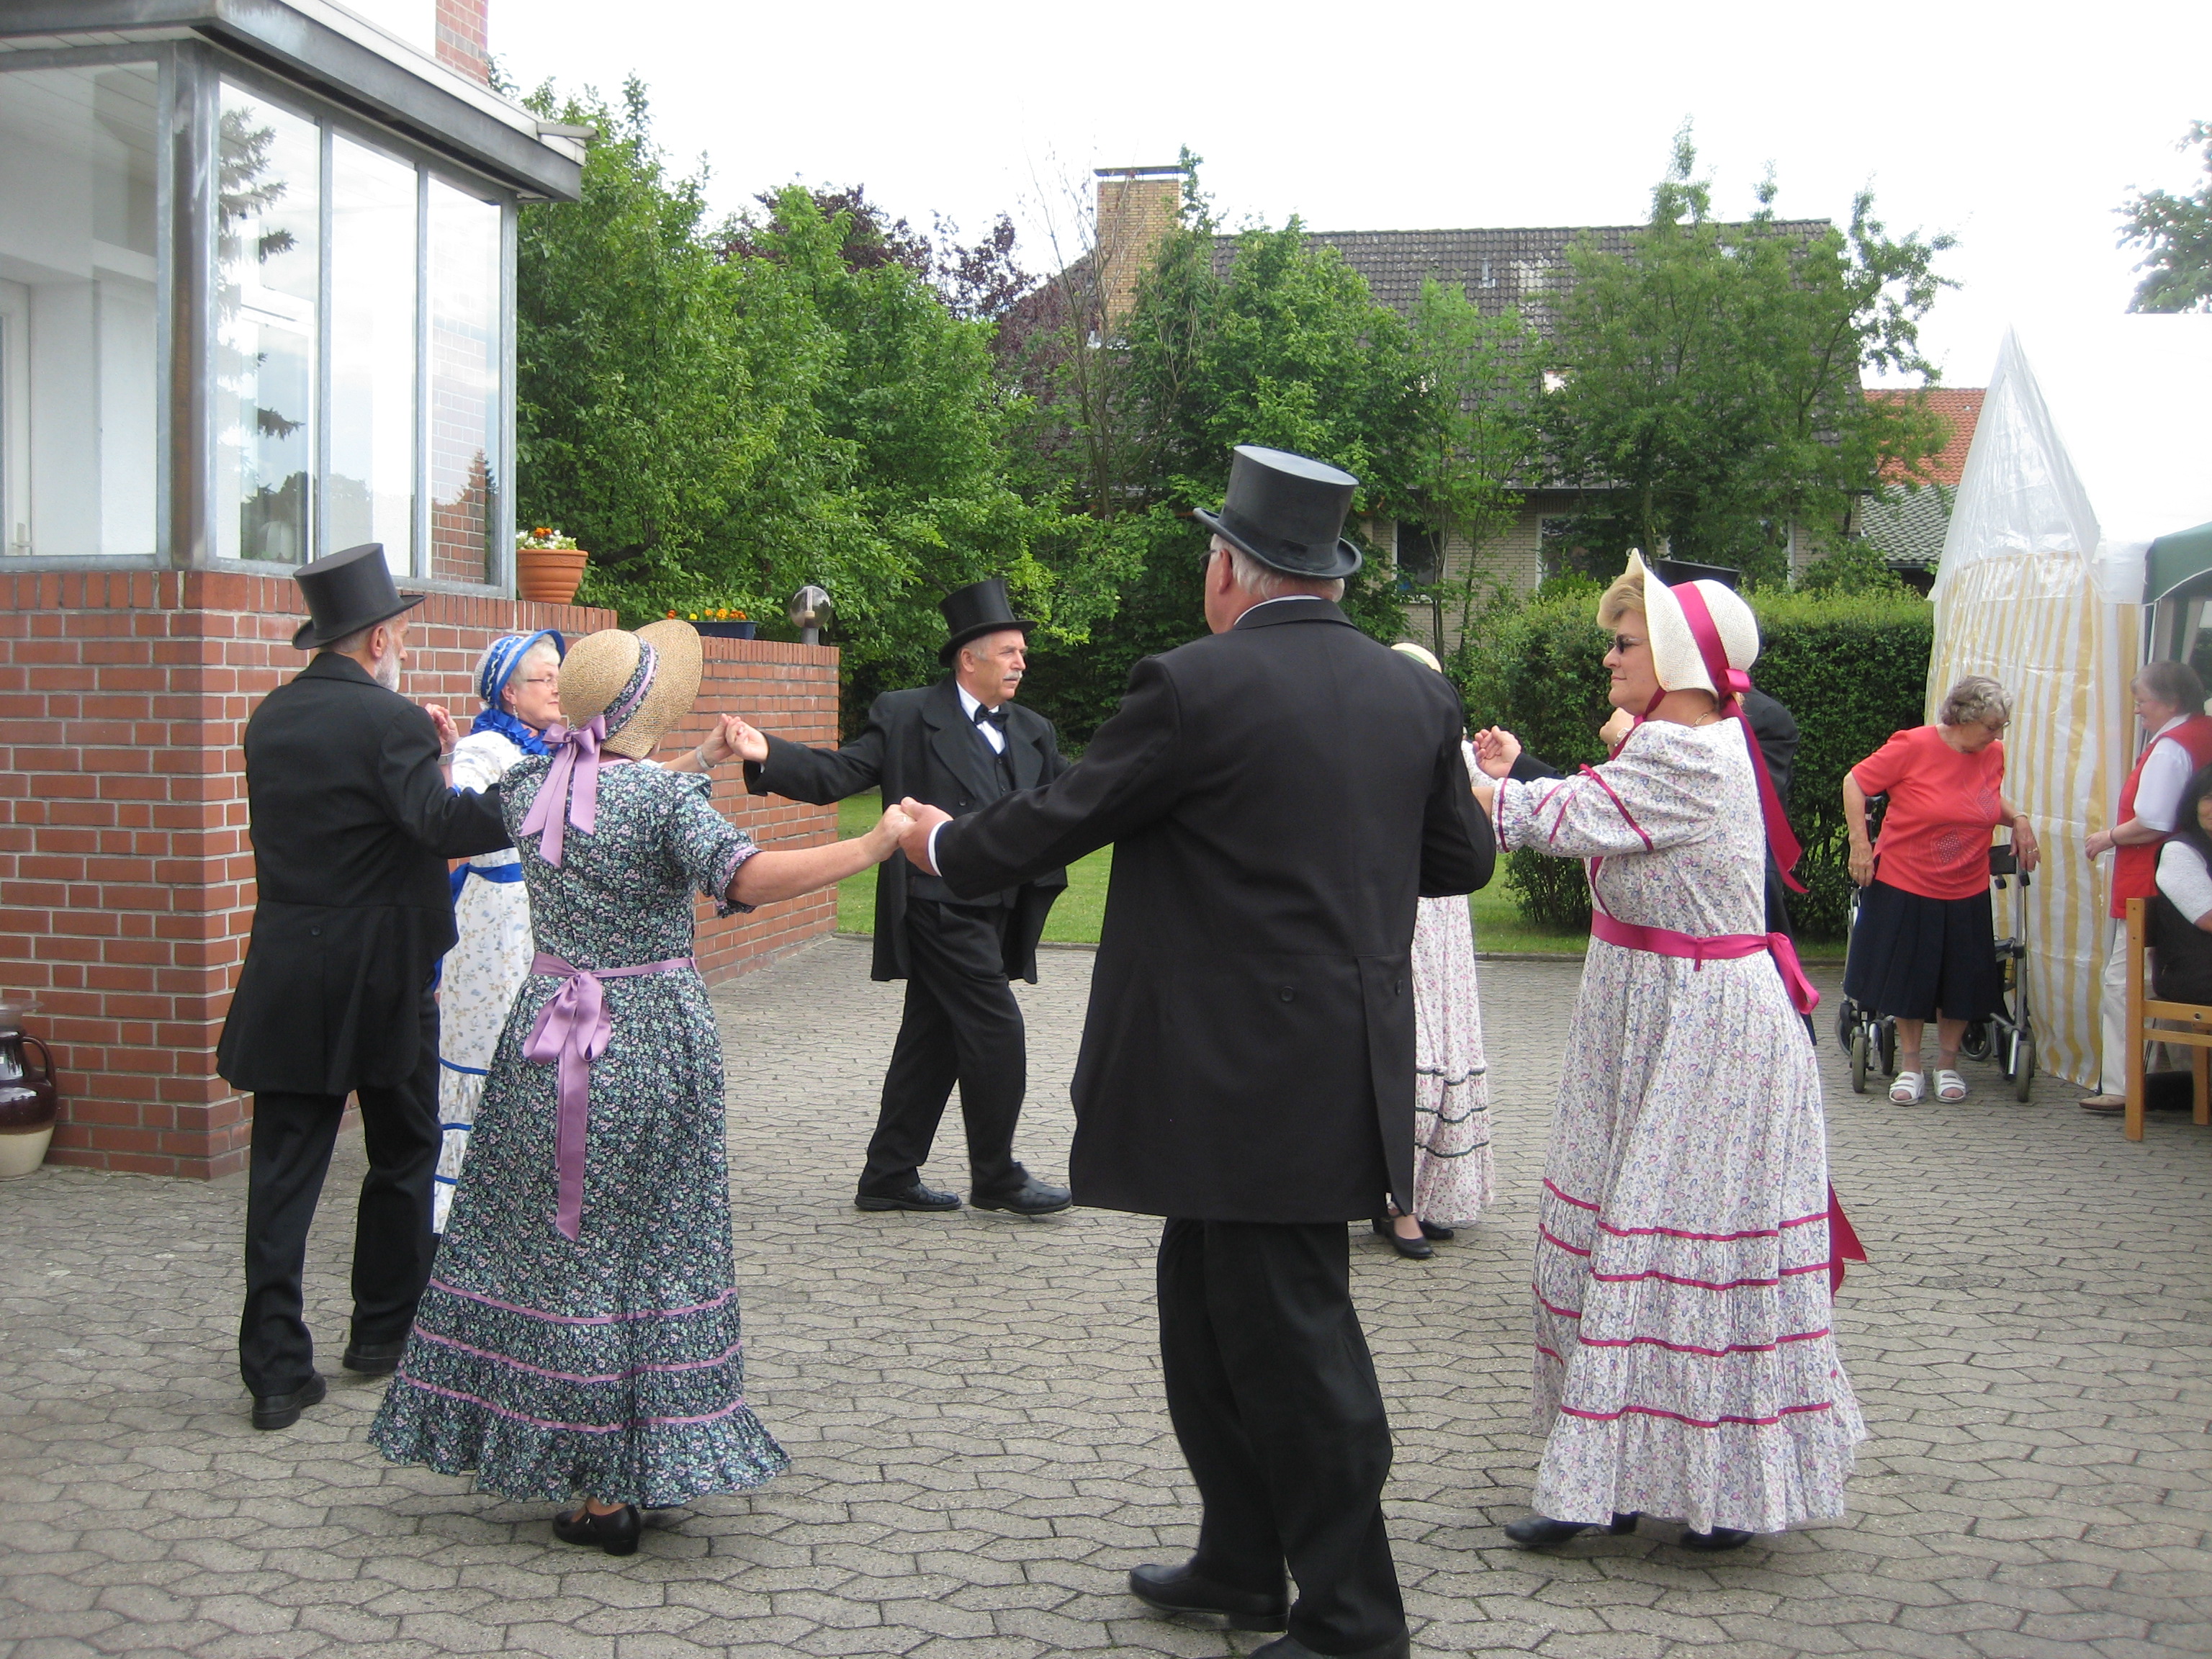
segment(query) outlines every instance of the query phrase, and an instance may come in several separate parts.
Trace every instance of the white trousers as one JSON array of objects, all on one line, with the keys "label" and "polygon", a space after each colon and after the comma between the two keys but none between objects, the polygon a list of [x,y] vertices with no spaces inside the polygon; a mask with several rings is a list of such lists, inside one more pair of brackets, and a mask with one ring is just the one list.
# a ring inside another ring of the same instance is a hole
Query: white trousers
[{"label": "white trousers", "polygon": [[2108,944],[2100,982],[2100,1092],[2111,1096],[2124,1096],[2127,1084],[2127,985],[2128,947],[2125,921],[2108,920],[2106,923]]}]

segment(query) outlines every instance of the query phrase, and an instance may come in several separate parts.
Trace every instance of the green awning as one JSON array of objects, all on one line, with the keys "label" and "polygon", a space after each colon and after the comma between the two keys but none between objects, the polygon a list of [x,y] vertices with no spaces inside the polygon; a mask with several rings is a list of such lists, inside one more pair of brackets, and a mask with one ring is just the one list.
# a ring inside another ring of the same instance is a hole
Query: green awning
[{"label": "green awning", "polygon": [[[2161,537],[2150,544],[2146,562],[2146,603],[2157,603],[2197,579],[2212,576],[2212,521]],[[2212,590],[2212,580],[2202,585]]]}]

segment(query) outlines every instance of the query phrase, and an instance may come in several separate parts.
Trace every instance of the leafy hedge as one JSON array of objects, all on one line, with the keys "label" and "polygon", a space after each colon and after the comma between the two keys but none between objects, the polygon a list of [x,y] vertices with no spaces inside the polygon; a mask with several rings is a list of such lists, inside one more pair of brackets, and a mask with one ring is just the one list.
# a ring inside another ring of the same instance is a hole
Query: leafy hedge
[{"label": "leafy hedge", "polygon": [[[1793,919],[1808,939],[1836,939],[1844,932],[1849,886],[1840,788],[1844,773],[1881,745],[1893,731],[1921,724],[1932,638],[1932,611],[1924,601],[1910,594],[1774,592],[1752,596],[1763,640],[1753,681],[1791,710],[1802,731],[1787,809],[1806,850],[1798,872],[1808,890],[1790,899]],[[1516,611],[1495,613],[1452,663],[1474,725],[1503,724],[1531,751],[1565,770],[1604,758],[1595,732],[1608,714],[1604,635],[1595,623],[1594,597],[1575,593],[1537,599]],[[1579,862],[1524,851],[1509,856],[1504,879],[1523,915],[1537,925],[1573,928],[1588,924],[1589,896]]]}]

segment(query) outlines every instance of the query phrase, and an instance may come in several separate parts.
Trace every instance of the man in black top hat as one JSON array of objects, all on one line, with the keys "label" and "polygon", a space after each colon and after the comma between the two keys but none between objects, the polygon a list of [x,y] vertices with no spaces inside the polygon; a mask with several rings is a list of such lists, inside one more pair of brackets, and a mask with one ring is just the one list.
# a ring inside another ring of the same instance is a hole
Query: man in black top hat
[{"label": "man in black top hat", "polygon": [[[878,869],[873,978],[907,981],[903,1017],[883,1086],[880,1113],[854,1200],[861,1210],[953,1210],[957,1195],[925,1187],[919,1177],[955,1082],[959,1085],[970,1174],[969,1200],[975,1206],[1038,1216],[1069,1207],[1069,1193],[1030,1176],[1012,1151],[1026,1083],[1025,1027],[1009,980],[1036,982],[1036,949],[1049,908],[1067,882],[1057,866],[993,890],[955,897],[940,881],[895,855]],[[939,656],[951,672],[934,685],[878,696],[860,733],[836,750],[813,750],[744,727],[737,740],[749,790],[824,805],[874,787],[886,803],[913,796],[957,817],[1058,776],[1065,768],[1050,721],[1013,701],[1024,672],[1030,622],[1013,616],[1002,578],[958,588],[940,602],[950,631]]]},{"label": "man in black top hat", "polygon": [[284,1428],[325,1394],[301,1310],[305,1245],[348,1095],[357,1095],[370,1166],[358,1204],[352,1273],[354,1310],[345,1366],[376,1376],[394,1370],[430,1267],[432,1179],[438,1147],[435,964],[456,940],[447,860],[509,846],[496,792],[454,793],[439,764],[453,733],[397,691],[406,654],[404,614],[423,598],[398,592],[378,544],[331,554],[295,572],[311,614],[292,643],[317,653],[296,678],[270,693],[251,715],[243,742],[258,897],[248,950],[216,1053],[220,1075],[254,1096],[240,1357],[258,1429]]},{"label": "man in black top hat", "polygon": [[1162,1359],[1170,1415],[1205,1506],[1194,1555],[1186,1565],[1137,1568],[1130,1589],[1152,1608],[1289,1633],[1254,1656],[1402,1659],[1409,1638],[1379,1501],[1391,1460],[1390,1429],[1350,1288],[1346,1222],[1372,1217],[1388,1192],[1410,1212],[1414,1127],[1414,1027],[1411,954],[1418,896],[1466,893],[1488,880],[1495,844],[1462,759],[1462,708],[1447,680],[1360,633],[1335,603],[1361,556],[1340,534],[1358,482],[1334,467],[1282,451],[1237,449],[1221,512],[1197,515],[1213,532],[1204,581],[1208,637],[1136,664],[1121,707],[1063,778],[953,822],[921,805],[906,853],[958,896],[999,889],[1113,842],[1115,868],[1075,1077],[1072,1186],[1083,1204],[1165,1217],[1157,1271]]}]

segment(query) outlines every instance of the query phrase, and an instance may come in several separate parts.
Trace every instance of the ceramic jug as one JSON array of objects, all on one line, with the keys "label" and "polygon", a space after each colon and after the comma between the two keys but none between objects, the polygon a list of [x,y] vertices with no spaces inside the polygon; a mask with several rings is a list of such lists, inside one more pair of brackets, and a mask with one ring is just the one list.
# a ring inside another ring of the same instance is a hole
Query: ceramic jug
[{"label": "ceramic jug", "polygon": [[[59,1105],[51,1056],[43,1042],[21,1032],[21,1024],[27,1005],[0,1003],[0,1180],[27,1175],[40,1166],[52,1139]],[[37,1050],[38,1062],[34,1066],[26,1048]]]}]

